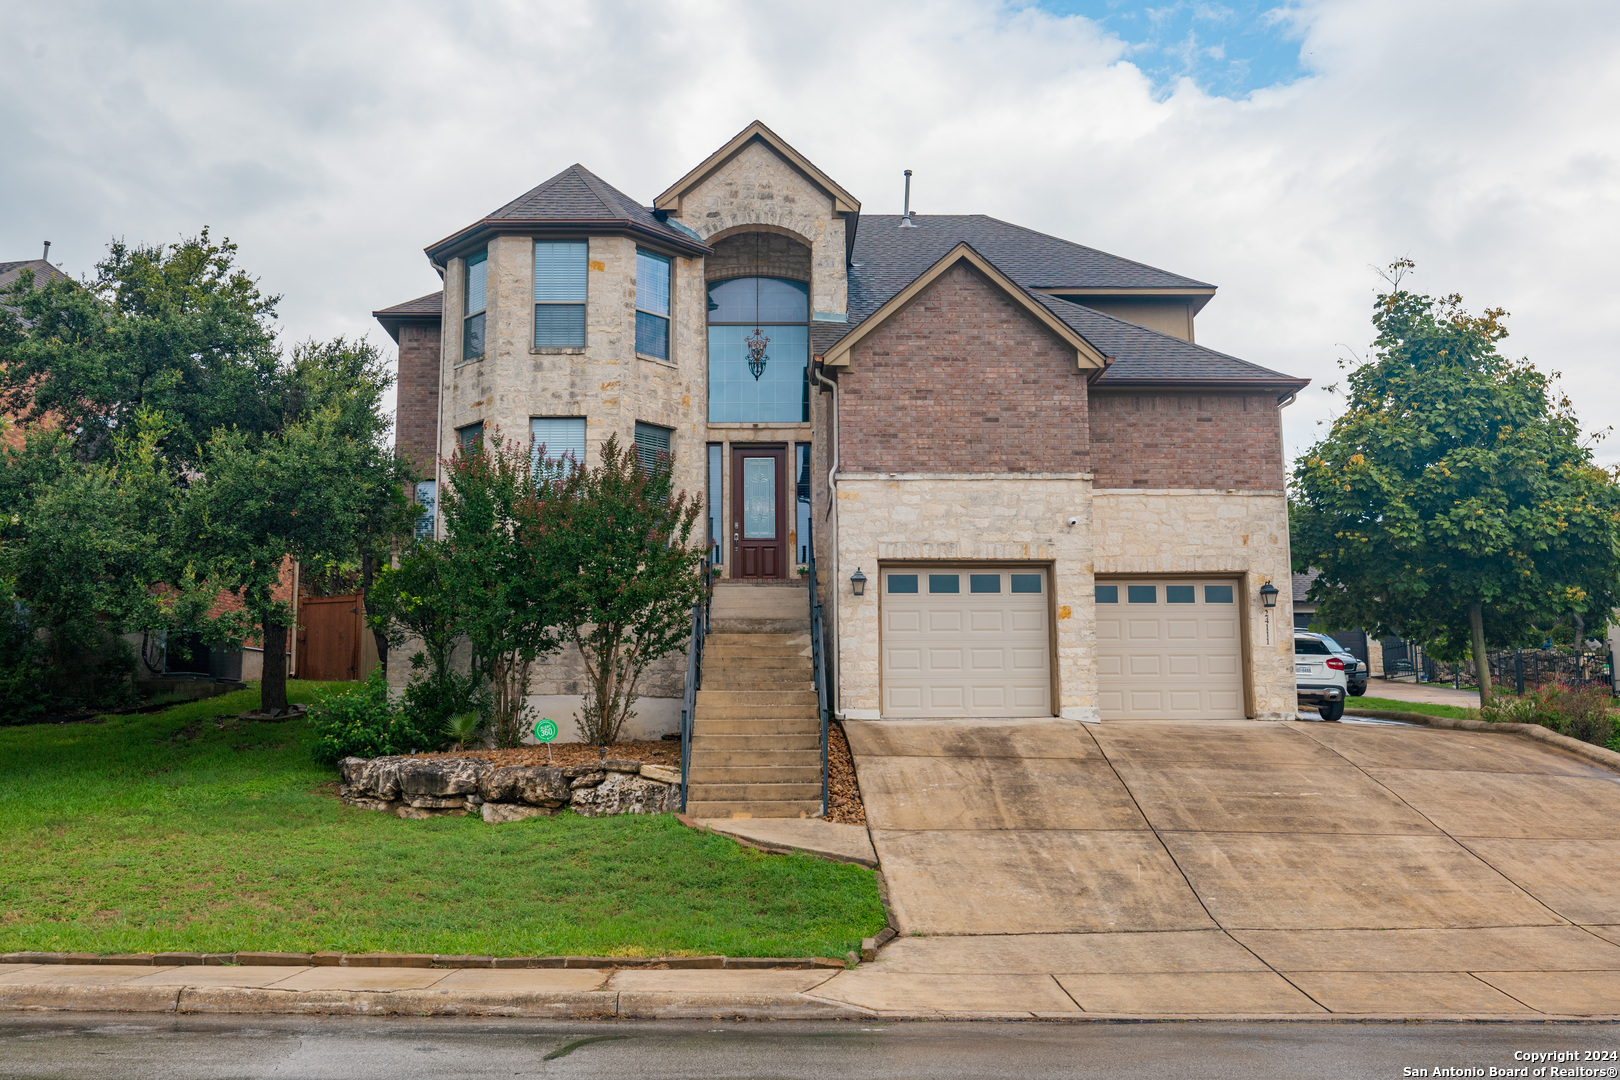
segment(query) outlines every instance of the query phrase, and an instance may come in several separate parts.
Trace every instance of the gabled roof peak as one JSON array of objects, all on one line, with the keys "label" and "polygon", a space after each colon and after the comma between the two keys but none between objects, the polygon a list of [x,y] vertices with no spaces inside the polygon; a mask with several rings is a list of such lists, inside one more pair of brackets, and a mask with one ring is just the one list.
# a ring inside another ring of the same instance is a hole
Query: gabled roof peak
[{"label": "gabled roof peak", "polygon": [[861,212],[859,201],[759,120],[755,120],[654,200],[654,207],[659,210],[679,210],[680,201],[684,195],[739,155],[748,146],[756,142],[765,146],[797,171],[830,198],[835,213],[857,215]]}]

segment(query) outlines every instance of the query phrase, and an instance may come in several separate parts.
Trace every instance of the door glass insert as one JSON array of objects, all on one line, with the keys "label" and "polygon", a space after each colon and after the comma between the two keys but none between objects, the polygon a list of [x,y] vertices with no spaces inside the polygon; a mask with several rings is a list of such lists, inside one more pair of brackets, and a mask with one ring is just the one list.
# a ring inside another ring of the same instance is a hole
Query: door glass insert
[{"label": "door glass insert", "polygon": [[970,593],[1001,593],[1001,574],[970,574]]},{"label": "door glass insert", "polygon": [[918,574],[891,574],[887,576],[888,590],[891,594],[916,594],[918,590]]},{"label": "door glass insert", "polygon": [[1118,585],[1100,585],[1095,586],[1095,602],[1101,604],[1117,604],[1119,600]]},{"label": "door glass insert", "polygon": [[1010,574],[1011,592],[1017,593],[1040,594],[1041,590],[1042,574]]},{"label": "door glass insert", "polygon": [[1228,604],[1233,603],[1233,587],[1229,585],[1205,585],[1205,602],[1209,604]]},{"label": "door glass insert", "polygon": [[1191,604],[1196,602],[1196,590],[1194,586],[1188,585],[1166,585],[1166,602],[1170,604]]},{"label": "door glass insert", "polygon": [[936,594],[955,594],[960,592],[960,584],[959,575],[953,574],[928,574],[928,592]]},{"label": "door glass insert", "polygon": [[776,539],[776,459],[772,457],[744,457],[743,462],[743,539]]},{"label": "door glass insert", "polygon": [[1152,604],[1157,603],[1157,586],[1151,585],[1127,585],[1128,602],[1132,604]]}]

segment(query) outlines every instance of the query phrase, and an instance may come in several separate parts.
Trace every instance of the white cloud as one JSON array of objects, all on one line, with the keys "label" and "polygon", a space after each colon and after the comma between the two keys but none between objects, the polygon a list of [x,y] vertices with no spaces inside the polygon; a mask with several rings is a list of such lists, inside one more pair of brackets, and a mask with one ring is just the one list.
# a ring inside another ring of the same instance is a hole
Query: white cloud
[{"label": "white cloud", "polygon": [[1588,428],[1620,423],[1612,364],[1614,284],[1620,277],[1619,7],[1599,3],[1311,2],[1292,10],[1312,77],[1238,101],[1208,96],[1186,81],[1163,94],[1130,63],[1126,45],[1085,21],[967,0],[908,5],[677,0],[669,3],[286,3],[269,6],[0,2],[0,258],[32,257],[45,237],[72,272],[86,271],[113,234],[143,241],[169,240],[208,224],[241,243],[244,261],[281,294],[288,336],[372,333],[368,311],[438,287],[420,249],[577,160],[646,200],[754,117],[762,118],[876,210],[898,210],[901,168],[915,168],[914,203],[923,213],[982,211],[1221,285],[1199,322],[1200,342],[1317,382],[1285,415],[1293,450],[1316,437],[1343,344],[1364,348],[1377,265],[1408,254],[1420,264],[1413,286],[1511,310],[1509,349],[1562,374]]}]

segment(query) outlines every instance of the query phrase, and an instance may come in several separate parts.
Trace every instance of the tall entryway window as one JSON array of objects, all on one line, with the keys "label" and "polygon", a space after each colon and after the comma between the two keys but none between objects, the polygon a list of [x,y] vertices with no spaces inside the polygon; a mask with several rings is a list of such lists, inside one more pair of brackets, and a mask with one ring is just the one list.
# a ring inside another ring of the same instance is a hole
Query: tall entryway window
[{"label": "tall entryway window", "polygon": [[744,277],[711,283],[708,288],[708,385],[710,422],[799,423],[808,421],[809,291],[806,283],[771,277]]}]

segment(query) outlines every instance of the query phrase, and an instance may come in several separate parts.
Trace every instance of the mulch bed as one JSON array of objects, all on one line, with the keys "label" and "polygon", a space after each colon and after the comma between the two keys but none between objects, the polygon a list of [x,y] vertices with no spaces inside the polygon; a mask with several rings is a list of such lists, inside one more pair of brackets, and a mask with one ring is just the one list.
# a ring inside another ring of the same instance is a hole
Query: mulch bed
[{"label": "mulch bed", "polygon": [[[555,743],[550,745],[550,758],[546,746],[527,746],[511,749],[450,751],[431,753],[419,753],[413,756],[420,759],[445,758],[470,758],[488,760],[501,766],[570,765],[585,764],[603,759],[602,749],[594,745],[578,743]],[[630,741],[608,745],[604,758],[667,766],[680,769],[680,743],[676,741]]]},{"label": "mulch bed", "polygon": [[829,725],[828,756],[828,801],[827,820],[837,823],[865,825],[866,819],[857,781],[852,756],[846,736],[841,724],[835,722]]}]

